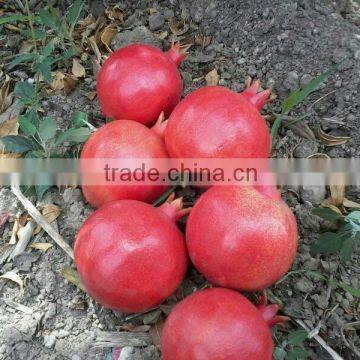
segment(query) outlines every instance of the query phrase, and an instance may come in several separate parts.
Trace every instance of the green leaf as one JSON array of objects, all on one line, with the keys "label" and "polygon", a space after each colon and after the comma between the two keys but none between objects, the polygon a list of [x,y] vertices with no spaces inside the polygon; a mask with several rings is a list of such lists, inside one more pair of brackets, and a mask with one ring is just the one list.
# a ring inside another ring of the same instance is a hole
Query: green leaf
[{"label": "green leaf", "polygon": [[304,330],[296,330],[298,331],[291,332],[287,337],[287,342],[292,345],[297,345],[303,343],[308,337],[308,332]]},{"label": "green leaf", "polygon": [[45,155],[44,151],[40,150],[34,150],[27,152],[25,156],[25,158],[44,158],[46,157],[46,153]]},{"label": "green leaf", "polygon": [[31,109],[31,110],[27,112],[26,116],[31,123],[34,124],[37,129],[40,121],[39,116],[35,109]]},{"label": "green leaf", "polygon": [[46,192],[46,191],[52,187],[51,185],[39,185],[35,186],[35,188],[36,194],[38,199],[41,200]]},{"label": "green leaf", "polygon": [[41,9],[39,13],[40,20],[42,24],[51,28],[59,32],[59,35],[64,35],[64,29],[59,15],[54,9],[50,7],[49,9]]},{"label": "green leaf", "polygon": [[19,21],[26,21],[28,20],[28,16],[26,15],[14,14],[16,15],[5,16],[0,18],[0,25],[1,25],[9,23],[13,23]]},{"label": "green leaf", "polygon": [[20,34],[25,37],[30,38],[32,38],[34,34],[34,39],[37,40],[41,40],[45,38],[46,36],[46,32],[38,28],[33,28],[34,32],[32,34],[32,31],[28,29],[24,30],[20,30]]},{"label": "green leaf", "polygon": [[78,128],[71,128],[68,130],[60,134],[60,135],[54,144],[59,145],[66,141],[70,143],[82,143],[86,141],[91,134],[91,130],[86,127],[82,127]]},{"label": "green leaf", "polygon": [[37,55],[33,53],[27,53],[23,54],[17,54],[9,64],[8,67],[8,69],[12,69],[13,68],[19,64],[23,63],[30,62],[34,61],[37,57]]},{"label": "green leaf", "polygon": [[280,115],[278,116],[277,116],[271,128],[270,135],[271,133],[271,137],[273,140],[276,136],[280,127],[282,121],[282,117]]},{"label": "green leaf", "polygon": [[41,139],[45,142],[51,139],[53,139],[56,133],[57,127],[55,122],[53,118],[51,117],[45,117],[42,121],[39,126],[39,135]]},{"label": "green leaf", "polygon": [[68,10],[66,16],[72,28],[76,25],[82,9],[84,5],[84,1],[82,0],[75,0]]},{"label": "green leaf", "polygon": [[24,104],[30,104],[34,102],[36,95],[36,90],[34,85],[28,82],[18,82],[15,86],[14,92],[20,99]]},{"label": "green leaf", "polygon": [[346,59],[345,59],[339,63],[334,65],[324,72],[312,80],[306,85],[301,89],[299,89],[290,94],[291,95],[282,102],[282,112],[287,115],[293,108],[295,106],[300,103],[307,98],[307,96],[316,90],[320,84],[324,82],[331,74],[339,68]]},{"label": "green leaf", "polygon": [[54,59],[50,57],[46,59],[42,59],[40,62],[36,62],[34,65],[34,71],[35,71],[37,75],[41,75],[48,84],[51,84],[53,79],[52,78],[51,70],[52,66],[52,59]]},{"label": "green leaf", "polygon": [[309,355],[307,351],[302,347],[298,346],[292,348],[289,353],[289,360],[300,360],[307,359]]},{"label": "green leaf", "polygon": [[287,355],[286,351],[283,349],[279,347],[276,347],[274,352],[273,355],[274,360],[285,360]]},{"label": "green leaf", "polygon": [[355,251],[356,247],[356,238],[355,235],[347,237],[343,242],[340,251],[340,257],[341,261],[345,263],[346,262],[350,260],[351,260],[351,256],[354,251]]},{"label": "green leaf", "polygon": [[6,151],[11,152],[19,153],[23,153],[28,151],[30,150],[34,150],[38,148],[37,144],[31,140],[22,136],[14,135],[7,135],[9,136],[2,137],[1,140],[5,146]]},{"label": "green leaf", "polygon": [[314,243],[313,243],[311,247],[311,251],[316,254],[319,253],[324,254],[333,253],[341,249],[341,248],[343,244],[343,238],[344,234],[341,234],[329,232],[324,232],[326,233],[321,234],[318,240]]},{"label": "green leaf", "polygon": [[63,268],[61,271],[61,275],[70,282],[72,283],[80,289],[85,292],[86,292],[85,288],[83,284],[77,271],[77,270],[69,268]]},{"label": "green leaf", "polygon": [[20,128],[26,135],[33,136],[36,134],[37,130],[35,126],[26,116],[22,115],[21,115],[18,120]]},{"label": "green leaf", "polygon": [[47,45],[42,49],[41,54],[42,55],[45,57],[46,57],[50,56],[54,49],[54,39],[50,40],[52,41],[49,41]]},{"label": "green leaf", "polygon": [[77,111],[73,113],[71,117],[72,124],[77,128],[85,125],[88,120],[88,116],[86,113],[79,111]]},{"label": "green leaf", "polygon": [[316,208],[312,210],[312,214],[316,215],[324,219],[324,220],[333,221],[343,219],[343,216],[329,208]]},{"label": "green leaf", "polygon": [[349,213],[346,217],[346,219],[349,219],[355,221],[360,221],[360,211],[353,211]]},{"label": "green leaf", "polygon": [[352,295],[356,297],[360,297],[360,290],[359,288],[355,288],[345,283],[341,282],[337,285]]}]

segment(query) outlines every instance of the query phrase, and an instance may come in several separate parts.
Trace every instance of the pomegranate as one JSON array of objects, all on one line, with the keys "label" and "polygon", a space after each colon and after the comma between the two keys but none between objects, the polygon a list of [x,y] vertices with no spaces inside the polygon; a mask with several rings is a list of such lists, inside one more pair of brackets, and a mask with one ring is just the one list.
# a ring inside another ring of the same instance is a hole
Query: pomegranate
[{"label": "pomegranate", "polygon": [[270,328],[273,324],[286,322],[287,318],[282,316],[276,316],[278,306],[274,304],[266,306],[266,297],[263,297],[260,305],[256,307],[244,296],[233,290],[222,288],[213,288],[196,292],[177,304],[172,310],[165,323],[161,337],[162,360],[272,360],[273,344]]},{"label": "pomegranate", "polygon": [[[103,126],[93,133],[84,145],[81,154],[81,159],[104,159],[104,165],[106,162],[106,158],[119,159],[123,158],[130,159],[146,159],[167,158],[168,156],[163,140],[157,135],[157,131],[161,131],[163,115],[161,115],[154,127],[150,129],[142,124],[133,121],[125,120],[111,122]],[[137,200],[147,202],[152,202],[158,198],[168,187],[156,184],[143,185],[140,181],[134,181],[131,183],[125,180],[122,182],[120,177],[114,173],[114,177],[110,176],[108,185],[104,180],[105,172],[100,174],[99,185],[92,185],[87,181],[92,175],[85,172],[91,164],[86,164],[82,167],[84,171],[84,182],[82,189],[85,199],[94,207],[98,207],[108,202],[116,200],[127,199]],[[134,169],[141,165],[134,162]],[[150,159],[147,168],[151,168],[151,160]]]},{"label": "pomegranate", "polygon": [[175,291],[183,279],[186,271],[187,261],[185,242],[182,234],[176,225],[176,220],[190,210],[182,208],[182,198],[174,200],[172,195],[169,200],[159,207],[155,208],[148,204],[133,200],[122,200],[106,204],[92,214],[84,223],[77,235],[74,250],[75,262],[81,279],[88,293],[97,301],[106,307],[123,312],[140,312],[156,306]]},{"label": "pomegranate", "polygon": [[134,44],[123,47],[111,54],[102,67],[98,76],[97,89],[98,98],[103,112],[108,118],[133,120],[148,125],[153,123],[163,110],[167,117],[179,101],[183,85],[179,72],[177,68],[186,56],[186,51],[182,50],[178,44],[173,45],[169,51],[165,52],[147,44]]},{"label": "pomegranate", "polygon": [[236,93],[224,87],[218,86],[207,86],[194,91],[185,97],[176,107],[169,118],[165,133],[165,142],[170,156],[177,158],[268,158],[270,149],[270,137],[268,127],[259,112],[269,96],[270,90],[257,93],[260,83],[255,81],[251,86],[248,82],[248,88],[241,94]]},{"label": "pomegranate", "polygon": [[282,277],[290,267],[296,255],[298,238],[296,220],[291,211],[275,190],[270,191],[268,186],[255,188],[251,186],[214,186],[200,197],[193,209],[187,222],[186,237],[189,255],[195,266],[208,280],[217,285],[245,291],[254,291],[266,288]]}]

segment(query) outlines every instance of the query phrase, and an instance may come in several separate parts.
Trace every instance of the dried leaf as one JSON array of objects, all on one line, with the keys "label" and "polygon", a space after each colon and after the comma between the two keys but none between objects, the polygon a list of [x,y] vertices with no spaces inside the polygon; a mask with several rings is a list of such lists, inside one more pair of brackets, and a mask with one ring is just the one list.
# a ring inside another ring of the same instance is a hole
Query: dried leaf
[{"label": "dried leaf", "polygon": [[92,101],[93,100],[94,100],[97,95],[97,92],[96,91],[92,91],[85,94],[85,95],[88,99]]},{"label": "dried leaf", "polygon": [[32,49],[34,46],[34,42],[31,40],[27,40],[23,42],[22,43],[19,50],[19,54],[29,53]]},{"label": "dried leaf", "polygon": [[214,69],[205,75],[206,84],[209,86],[213,86],[218,85],[220,78],[218,73],[216,69]]},{"label": "dried leaf", "polygon": [[101,32],[100,39],[101,43],[104,45],[108,52],[112,52],[111,48],[109,46],[113,38],[117,33],[118,31],[116,27],[110,26],[108,26],[104,28],[105,29]]},{"label": "dried leaf", "polygon": [[345,185],[340,184],[342,185],[336,184],[338,185],[330,185],[330,189],[332,204],[336,206],[341,206],[345,197]]},{"label": "dried leaf", "polygon": [[73,58],[72,73],[74,76],[78,78],[86,76],[85,75],[85,69],[81,64],[79,59],[77,58]]},{"label": "dried leaf", "polygon": [[156,310],[150,312],[144,315],[143,320],[143,324],[145,325],[152,324],[156,323],[159,319],[161,314],[161,310],[160,309],[156,309]]},{"label": "dried leaf", "polygon": [[160,321],[158,322],[152,326],[149,332],[150,335],[154,345],[156,346],[160,346],[161,338],[161,333],[164,325],[163,321]]},{"label": "dried leaf", "polygon": [[52,247],[53,247],[53,244],[49,243],[43,243],[37,242],[39,243],[34,243],[29,246],[35,249],[41,250],[41,251],[45,252]]},{"label": "dried leaf", "polygon": [[345,144],[350,138],[351,137],[343,136],[335,136],[328,134],[321,129],[321,127],[318,127],[317,132],[317,136],[322,142],[328,146],[335,146]]},{"label": "dried leaf", "polygon": [[[45,205],[42,210],[42,214],[45,218],[50,224],[59,216],[61,211],[59,207],[53,204],[45,204]],[[34,232],[34,234],[38,234],[40,231],[42,226],[38,225]]]},{"label": "dried leaf", "polygon": [[96,21],[92,14],[89,15],[85,18],[83,20],[79,20],[78,23],[79,26],[84,27],[88,27],[90,25],[95,23]]},{"label": "dried leaf", "polygon": [[82,282],[81,281],[77,271],[73,269],[67,268],[65,268],[61,270],[61,275],[70,282],[74,284],[76,286],[81,290],[85,292],[86,292],[85,288]]},{"label": "dried leaf", "polygon": [[290,129],[296,134],[306,139],[313,140],[317,139],[316,138],[314,133],[311,129],[306,121],[300,121],[293,123],[287,125],[284,121],[284,126],[288,127]]},{"label": "dried leaf", "polygon": [[130,330],[132,332],[148,332],[150,330],[151,326],[149,325],[140,325],[135,327]]},{"label": "dried leaf", "polygon": [[0,276],[0,278],[2,278],[10,280],[18,284],[20,288],[21,291],[23,291],[24,285],[23,281],[20,277],[19,275],[12,271],[10,271]]},{"label": "dried leaf", "polygon": [[10,77],[7,74],[3,83],[0,88],[0,113],[3,113],[11,104],[13,98],[13,94],[9,94],[10,85],[11,81]]},{"label": "dried leaf", "polygon": [[165,40],[169,34],[168,35],[168,31],[163,31],[159,33],[155,33],[154,35],[157,39],[161,40]]},{"label": "dried leaf", "polygon": [[173,16],[169,21],[169,27],[171,31],[174,35],[179,36],[185,34],[189,29],[189,25],[184,22],[186,21],[182,21],[178,22]]},{"label": "dried leaf", "polygon": [[360,208],[360,203],[354,202],[350,200],[349,200],[346,198],[344,198],[342,204],[344,207],[351,208]]},{"label": "dried leaf", "polygon": [[209,36],[207,36],[201,33],[199,33],[195,35],[195,39],[194,40],[195,44],[203,47],[203,48],[209,45],[211,41],[211,37]]},{"label": "dried leaf", "polygon": [[1,137],[9,135],[17,135],[18,133],[19,124],[18,123],[18,117],[16,117],[11,119],[10,119],[1,124],[0,125],[0,152],[3,153],[5,152],[5,147],[3,143],[1,141]]},{"label": "dried leaf", "polygon": [[325,199],[321,204],[322,207],[330,208],[330,209],[339,214],[342,215],[342,213],[340,209],[334,205],[333,206],[332,199],[333,198],[328,197],[330,198]]},{"label": "dried leaf", "polygon": [[64,91],[66,95],[67,95],[72,92],[75,88],[77,83],[77,78],[73,76],[69,75],[64,78]]},{"label": "dried leaf", "polygon": [[50,86],[52,90],[56,91],[61,90],[64,88],[64,84],[65,74],[59,71],[57,71],[53,76],[53,81]]},{"label": "dried leaf", "polygon": [[14,222],[13,228],[12,230],[12,234],[10,238],[9,244],[13,245],[16,244],[17,235],[19,228],[19,219],[16,218]]},{"label": "dried leaf", "polygon": [[105,12],[108,18],[112,20],[120,20],[120,22],[123,22],[124,20],[124,15],[123,13],[118,7],[114,6],[114,7],[110,9],[106,9]]}]

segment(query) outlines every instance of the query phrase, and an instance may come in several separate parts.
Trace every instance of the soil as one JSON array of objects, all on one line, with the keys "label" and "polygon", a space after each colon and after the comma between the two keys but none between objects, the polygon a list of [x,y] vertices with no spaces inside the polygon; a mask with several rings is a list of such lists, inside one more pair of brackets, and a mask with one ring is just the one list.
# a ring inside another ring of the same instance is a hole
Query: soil
[{"label": "soil", "polygon": [[[347,135],[352,138],[345,144],[330,148],[319,141],[302,137],[299,133],[282,127],[272,157],[305,157],[314,153],[324,153],[332,157],[360,157],[360,130],[358,123],[360,113],[360,12],[358,3],[345,0],[332,1],[300,0],[295,1],[267,0],[246,1],[234,0],[224,1],[205,0],[132,1],[109,2],[91,1],[84,10],[97,16],[116,2],[125,15],[125,22],[112,42],[113,49],[133,41],[146,41],[167,49],[171,41],[170,35],[163,40],[153,35],[166,31],[170,33],[168,19],[173,16],[190,24],[190,30],[179,39],[185,41],[187,35],[202,34],[212,38],[208,45],[191,47],[188,59],[180,68],[185,84],[184,94],[205,84],[204,76],[215,67],[220,75],[220,84],[240,92],[244,87],[244,80],[249,75],[260,79],[265,87],[271,86],[278,99],[271,105],[274,112],[279,111],[280,101],[293,91],[347,56],[347,59],[336,73],[294,111],[295,115],[309,114],[306,120],[313,130],[319,126],[334,135]],[[0,278],[0,359],[113,359],[113,348],[95,347],[100,331],[117,331],[130,326],[151,325],[164,316],[157,311],[132,317],[102,308],[84,293],[61,276],[60,271],[73,265],[61,249],[55,245],[46,252],[28,248],[20,256],[2,265],[1,274],[14,269],[25,282],[23,291],[13,282]],[[360,301],[333,283],[343,282],[360,289],[360,251],[355,253],[350,264],[342,265],[337,255],[312,257],[309,246],[317,239],[324,222],[310,213],[312,209],[320,204],[328,194],[328,188],[284,188],[283,197],[296,215],[300,233],[299,251],[291,272],[268,291],[270,299],[283,305],[282,311],[294,319],[300,319],[311,329],[316,329],[325,342],[345,359],[357,359],[353,348],[360,349],[360,339],[355,327],[350,327],[342,334],[343,325],[359,320]],[[43,100],[42,107],[48,116],[53,116],[62,130],[69,126],[71,113],[78,110],[87,112],[93,125],[100,126],[104,121],[97,102],[88,100],[84,94],[96,88],[89,61],[89,74],[70,95],[54,94]],[[38,207],[47,202],[58,205],[62,210],[55,224],[67,242],[72,245],[77,230],[92,211],[84,201],[80,189],[62,189],[52,188],[40,203],[33,199]],[[0,214],[4,209],[11,215],[8,223],[0,229],[1,245],[9,241],[15,216],[21,214],[23,209],[9,189],[3,187],[0,191]],[[127,347],[120,359],[160,359],[157,347],[150,345],[142,348]],[[205,280],[193,270],[189,269],[188,278],[175,296],[179,298],[205,285]],[[311,359],[331,359],[328,353],[313,339],[304,342]],[[274,330],[275,345],[281,346],[288,332],[300,328],[293,321],[284,329]],[[197,189],[178,190],[178,195],[183,195],[187,204],[192,204],[199,195]],[[347,199],[360,201],[360,188],[352,187],[347,190]],[[54,243],[45,233],[40,233],[35,240],[48,243]],[[4,50],[17,53],[16,40]],[[319,272],[332,280],[310,276],[311,272]],[[31,76],[24,71],[16,75],[25,78]]]}]

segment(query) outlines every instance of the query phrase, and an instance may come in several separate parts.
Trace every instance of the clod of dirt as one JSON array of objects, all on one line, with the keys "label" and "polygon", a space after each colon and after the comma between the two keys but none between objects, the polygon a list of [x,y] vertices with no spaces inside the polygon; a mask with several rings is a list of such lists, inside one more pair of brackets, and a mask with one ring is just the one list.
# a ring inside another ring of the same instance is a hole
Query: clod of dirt
[{"label": "clod of dirt", "polygon": [[111,45],[116,50],[126,45],[133,43],[146,43],[151,44],[156,46],[160,46],[160,42],[155,37],[145,26],[138,26],[132,30],[128,30],[123,32],[118,33],[113,39]]}]

